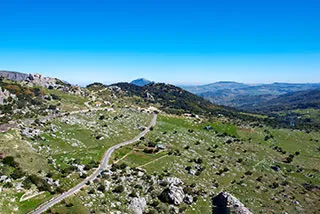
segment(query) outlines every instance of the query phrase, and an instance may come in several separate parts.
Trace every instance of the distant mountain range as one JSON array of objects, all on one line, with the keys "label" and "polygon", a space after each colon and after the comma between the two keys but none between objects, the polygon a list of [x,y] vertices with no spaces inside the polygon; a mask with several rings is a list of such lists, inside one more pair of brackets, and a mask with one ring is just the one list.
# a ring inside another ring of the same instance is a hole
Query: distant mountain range
[{"label": "distant mountain range", "polygon": [[130,82],[131,84],[142,87],[143,86],[153,83],[155,82],[148,80],[144,78],[140,78],[135,80],[134,80]]},{"label": "distant mountain range", "polygon": [[252,85],[234,82],[217,82],[210,84],[206,85],[194,86],[181,86],[186,90],[198,95],[206,99],[215,104],[227,106],[237,108],[242,110],[253,109],[254,106],[260,106],[261,104],[265,104],[272,100],[276,101],[275,99],[282,95],[295,92],[313,90],[320,89],[320,83],[307,84],[279,83]]},{"label": "distant mountain range", "polygon": [[249,86],[249,85],[241,83],[229,81],[219,81],[221,82],[217,82],[209,84],[204,85],[186,86],[179,86],[186,90],[192,92],[190,93],[199,94],[209,92],[213,92],[221,90],[230,90],[244,88]]},{"label": "distant mountain range", "polygon": [[315,89],[317,90],[311,90],[291,92],[284,94],[272,99],[267,101],[263,101],[259,103],[243,105],[240,109],[259,113],[265,113],[267,114],[273,112],[277,112],[285,110],[303,109],[312,108],[316,109],[320,109],[320,89]]}]

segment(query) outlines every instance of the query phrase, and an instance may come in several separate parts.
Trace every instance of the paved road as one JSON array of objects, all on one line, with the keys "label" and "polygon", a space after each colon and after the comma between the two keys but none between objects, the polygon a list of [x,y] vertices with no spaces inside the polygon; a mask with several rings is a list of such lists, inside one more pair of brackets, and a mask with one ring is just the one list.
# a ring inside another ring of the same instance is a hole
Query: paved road
[{"label": "paved road", "polygon": [[76,193],[84,187],[88,181],[92,181],[97,178],[98,175],[104,170],[108,167],[108,162],[110,159],[113,152],[117,149],[121,147],[126,145],[131,144],[137,141],[148,133],[150,129],[150,127],[157,125],[156,124],[157,115],[155,113],[150,124],[146,129],[137,136],[129,141],[123,142],[114,146],[113,146],[106,151],[102,159],[98,168],[89,176],[80,183],[66,192],[60,195],[41,205],[35,210],[30,213],[35,214],[39,214],[47,210],[51,207],[60,202],[64,199]]}]

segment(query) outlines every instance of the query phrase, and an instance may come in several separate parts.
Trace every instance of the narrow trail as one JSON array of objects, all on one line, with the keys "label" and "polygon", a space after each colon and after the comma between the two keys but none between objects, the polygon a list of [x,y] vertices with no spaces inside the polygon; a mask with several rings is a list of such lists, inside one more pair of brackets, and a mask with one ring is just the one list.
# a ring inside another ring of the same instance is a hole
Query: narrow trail
[{"label": "narrow trail", "polygon": [[141,168],[148,165],[153,163],[164,158],[168,156],[169,155],[165,155],[163,156],[162,156],[158,158],[146,163],[142,165],[138,166],[138,168]]},{"label": "narrow trail", "polygon": [[137,141],[142,137],[146,135],[150,130],[150,128],[156,125],[157,117],[155,113],[149,126],[142,132],[131,140],[123,142],[111,147],[105,152],[103,157],[98,168],[89,176],[80,183],[74,187],[63,193],[55,197],[41,205],[33,211],[29,213],[34,214],[39,214],[44,212],[64,199],[73,195],[79,191],[85,186],[88,181],[92,181],[97,178],[98,175],[109,166],[108,163],[110,159],[113,152],[117,149],[123,146],[131,144]]}]

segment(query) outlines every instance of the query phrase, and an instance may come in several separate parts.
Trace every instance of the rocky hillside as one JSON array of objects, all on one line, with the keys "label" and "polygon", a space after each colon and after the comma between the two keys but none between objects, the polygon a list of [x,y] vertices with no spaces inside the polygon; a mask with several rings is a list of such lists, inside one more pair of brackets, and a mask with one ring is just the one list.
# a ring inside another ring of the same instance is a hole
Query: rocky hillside
[{"label": "rocky hillside", "polygon": [[29,76],[28,74],[12,71],[8,71],[0,70],[0,77],[1,77],[14,81],[23,81],[27,80],[28,76]]},{"label": "rocky hillside", "polygon": [[[55,111],[63,110],[72,108],[76,106],[73,102],[71,107],[70,105],[70,100],[74,101],[79,99],[82,103],[87,93],[78,86],[73,86],[55,78],[45,77],[39,74],[26,74],[14,72],[1,72],[2,75],[0,79],[0,115],[1,119],[0,124],[5,123],[11,120],[14,120],[33,117],[42,116]],[[70,96],[75,95],[77,96]]]},{"label": "rocky hillside", "polygon": [[153,103],[159,103],[162,109],[169,112],[182,113],[207,113],[216,108],[216,106],[207,101],[202,98],[195,95],[180,88],[169,84],[159,83],[153,84],[149,84],[142,87],[127,83],[118,83],[111,86],[116,86],[120,88],[126,92],[128,96],[137,96],[142,98],[148,102]]}]

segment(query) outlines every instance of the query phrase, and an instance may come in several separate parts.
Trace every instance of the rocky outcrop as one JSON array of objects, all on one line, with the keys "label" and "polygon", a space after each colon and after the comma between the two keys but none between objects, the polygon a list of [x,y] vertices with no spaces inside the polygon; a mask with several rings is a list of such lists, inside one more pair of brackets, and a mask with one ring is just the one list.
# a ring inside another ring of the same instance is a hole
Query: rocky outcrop
[{"label": "rocky outcrop", "polygon": [[155,101],[154,97],[148,92],[146,94],[146,98],[151,101]]},{"label": "rocky outcrop", "polygon": [[[48,88],[55,88],[62,87],[65,85],[70,85],[67,83],[62,81],[55,78],[50,77],[46,77],[40,74],[28,74],[11,71],[0,71],[0,77],[13,81],[20,81],[27,85],[31,87],[36,86],[42,86]],[[75,87],[74,89],[73,87],[73,93],[78,94],[79,92],[79,88]]]},{"label": "rocky outcrop", "polygon": [[183,184],[182,180],[178,179],[180,178],[171,177],[167,177],[165,181],[167,182],[169,187],[168,188],[166,191],[166,194],[167,192],[169,198],[169,202],[175,205],[180,205],[183,201],[185,197],[185,194],[182,186]]},{"label": "rocky outcrop", "polygon": [[45,77],[40,74],[30,74],[26,80],[24,81],[26,82],[28,86],[34,86],[34,85],[46,87],[47,88],[51,87],[55,87],[59,84],[57,84],[57,78]]},{"label": "rocky outcrop", "polygon": [[10,97],[14,99],[16,97],[15,95],[10,93],[8,90],[4,89],[4,91],[0,86],[0,105],[3,105],[7,103],[8,102],[8,98]]},{"label": "rocky outcrop", "polygon": [[132,199],[129,205],[129,209],[133,211],[134,214],[143,214],[143,212],[147,204],[145,198],[136,197]]},{"label": "rocky outcrop", "polygon": [[229,193],[225,192],[222,192],[220,193],[212,199],[213,209],[213,214],[218,213],[226,213],[245,214],[252,214],[238,199]]},{"label": "rocky outcrop", "polygon": [[169,187],[169,191],[168,195],[170,199],[173,203],[174,204],[176,205],[180,205],[182,203],[185,196],[183,189],[184,188],[180,186],[170,185]]}]

